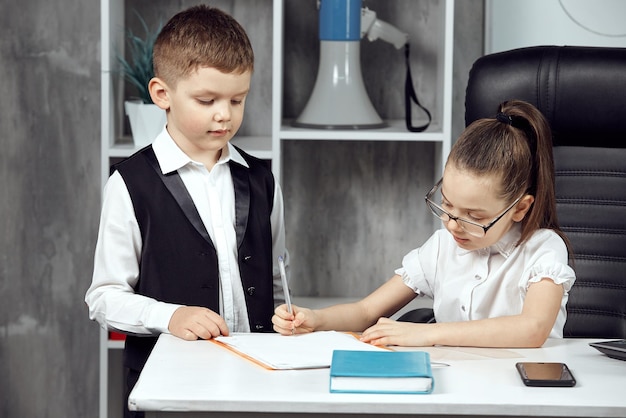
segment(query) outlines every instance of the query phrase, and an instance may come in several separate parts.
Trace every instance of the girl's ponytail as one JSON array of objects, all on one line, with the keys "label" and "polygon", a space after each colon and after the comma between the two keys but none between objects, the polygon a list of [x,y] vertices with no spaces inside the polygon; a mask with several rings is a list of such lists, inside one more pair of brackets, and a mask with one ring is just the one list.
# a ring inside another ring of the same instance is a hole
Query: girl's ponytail
[{"label": "girl's ponytail", "polygon": [[533,195],[535,199],[532,207],[522,222],[522,243],[536,230],[540,228],[551,228],[565,238],[559,227],[556,209],[555,182],[552,137],[551,129],[546,119],[537,108],[528,103],[516,99],[501,103],[499,111],[510,116],[513,122],[511,126],[522,132],[527,142],[530,155],[531,165],[527,180],[527,193]]},{"label": "girl's ponytail", "polygon": [[522,235],[518,244],[524,243],[539,227],[553,229],[566,240],[558,225],[556,208],[554,166],[551,129],[546,119],[537,108],[526,102],[518,100],[510,100],[500,104],[495,118],[480,119],[468,126],[451,150],[448,162],[453,162],[460,169],[465,169],[480,175],[495,175],[502,179],[502,197],[511,203],[523,193],[534,195],[534,203],[522,222]]}]

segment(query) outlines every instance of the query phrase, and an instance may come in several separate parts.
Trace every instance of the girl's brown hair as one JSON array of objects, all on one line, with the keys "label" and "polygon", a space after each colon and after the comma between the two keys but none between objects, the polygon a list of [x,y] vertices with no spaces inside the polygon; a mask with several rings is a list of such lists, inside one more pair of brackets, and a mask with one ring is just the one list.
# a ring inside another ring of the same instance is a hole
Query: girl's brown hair
[{"label": "girl's brown hair", "polygon": [[546,119],[538,109],[529,103],[518,100],[510,100],[500,104],[496,117],[477,120],[468,126],[454,145],[449,155],[447,164],[453,163],[459,170],[467,170],[476,175],[494,175],[501,179],[501,197],[511,203],[522,194],[534,195],[534,203],[522,221],[522,233],[518,245],[523,244],[538,228],[550,228],[561,236],[567,245],[568,241],[558,225],[556,208],[554,166],[551,129]]},{"label": "girl's brown hair", "polygon": [[174,85],[181,78],[187,76],[200,67],[210,67],[225,73],[236,73],[240,74],[248,71],[252,72],[254,67],[254,56],[252,46],[244,29],[233,17],[216,8],[212,8],[205,5],[198,5],[178,13],[169,20],[157,37],[153,50],[153,63],[155,76],[161,78],[167,83]]}]

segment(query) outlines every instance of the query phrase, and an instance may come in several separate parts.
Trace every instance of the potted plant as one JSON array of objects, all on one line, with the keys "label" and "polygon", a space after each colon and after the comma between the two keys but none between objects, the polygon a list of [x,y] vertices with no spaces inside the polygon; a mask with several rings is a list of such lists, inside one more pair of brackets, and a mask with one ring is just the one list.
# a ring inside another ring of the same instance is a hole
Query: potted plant
[{"label": "potted plant", "polygon": [[122,55],[118,55],[118,60],[124,79],[136,88],[139,98],[126,100],[124,104],[125,112],[129,119],[133,140],[136,146],[144,146],[150,144],[162,129],[166,122],[165,111],[153,103],[148,90],[148,83],[154,75],[152,57],[153,45],[163,25],[159,24],[156,30],[151,31],[144,19],[135,11],[143,30],[144,36],[138,36],[129,28],[126,34],[126,44],[128,48],[127,59]]}]

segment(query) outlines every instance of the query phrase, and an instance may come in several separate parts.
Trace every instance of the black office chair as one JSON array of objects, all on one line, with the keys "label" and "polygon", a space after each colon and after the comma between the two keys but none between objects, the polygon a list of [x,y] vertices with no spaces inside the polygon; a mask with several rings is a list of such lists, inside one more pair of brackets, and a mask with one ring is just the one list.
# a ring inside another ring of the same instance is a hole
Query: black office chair
[{"label": "black office chair", "polygon": [[[626,338],[626,48],[574,47],[540,46],[519,49],[483,56],[475,62],[470,72],[466,94],[466,126],[478,118],[494,117],[499,103],[512,99],[520,99],[532,103],[547,117],[553,132],[556,181],[557,207],[560,225],[571,242],[577,279],[570,293],[567,307],[568,315],[564,331],[564,337],[611,338]],[[408,312],[402,320],[412,320],[412,316],[428,317],[428,312]]]}]

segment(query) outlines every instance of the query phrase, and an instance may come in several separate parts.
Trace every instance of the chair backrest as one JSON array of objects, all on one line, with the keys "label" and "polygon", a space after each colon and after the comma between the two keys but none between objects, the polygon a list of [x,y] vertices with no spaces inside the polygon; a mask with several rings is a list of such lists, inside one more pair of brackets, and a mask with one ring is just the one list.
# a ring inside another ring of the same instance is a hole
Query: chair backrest
[{"label": "chair backrest", "polygon": [[557,208],[560,225],[572,244],[577,279],[569,297],[567,308],[568,316],[564,332],[565,337],[612,338],[626,338],[626,48],[538,46],[518,49],[484,56],[478,59],[471,69],[466,94],[466,126],[478,118],[495,116],[498,104],[506,100],[520,99],[535,105],[549,121],[553,134],[556,180]]}]

